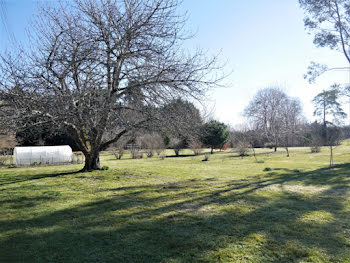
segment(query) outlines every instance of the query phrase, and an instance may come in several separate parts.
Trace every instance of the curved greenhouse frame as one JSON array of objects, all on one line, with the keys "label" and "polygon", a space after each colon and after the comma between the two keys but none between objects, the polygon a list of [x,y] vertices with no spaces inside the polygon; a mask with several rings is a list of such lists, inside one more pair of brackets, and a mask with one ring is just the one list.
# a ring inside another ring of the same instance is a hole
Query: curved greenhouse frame
[{"label": "curved greenhouse frame", "polygon": [[14,164],[17,165],[50,164],[65,163],[71,163],[73,160],[73,153],[71,147],[67,145],[62,146],[41,146],[19,147],[15,147],[13,155]]}]

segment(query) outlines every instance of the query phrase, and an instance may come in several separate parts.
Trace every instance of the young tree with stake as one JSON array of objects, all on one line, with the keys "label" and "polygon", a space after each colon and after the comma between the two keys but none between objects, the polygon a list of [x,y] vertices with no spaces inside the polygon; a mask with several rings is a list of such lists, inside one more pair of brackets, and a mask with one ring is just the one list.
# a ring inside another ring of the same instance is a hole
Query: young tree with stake
[{"label": "young tree with stake", "polygon": [[[325,90],[315,96],[313,100],[314,105],[315,109],[314,112],[314,116],[319,116],[322,120],[322,133],[323,143],[327,145],[328,139],[328,124],[338,124],[342,119],[346,117],[346,114],[341,107],[339,100],[339,86],[335,84],[332,85],[330,90]],[[331,115],[333,119],[332,122],[327,119]]]},{"label": "young tree with stake", "polygon": [[[346,117],[346,113],[343,111],[339,102],[339,85],[333,84],[330,90],[325,90],[314,97],[313,101],[315,108],[314,115],[322,118],[322,130],[321,135],[323,140],[323,144],[330,148],[330,168],[333,167],[333,154],[334,146],[338,145],[341,133],[341,131],[337,125],[337,124],[341,123],[341,120]],[[332,122],[327,119],[330,114],[333,117]]]}]

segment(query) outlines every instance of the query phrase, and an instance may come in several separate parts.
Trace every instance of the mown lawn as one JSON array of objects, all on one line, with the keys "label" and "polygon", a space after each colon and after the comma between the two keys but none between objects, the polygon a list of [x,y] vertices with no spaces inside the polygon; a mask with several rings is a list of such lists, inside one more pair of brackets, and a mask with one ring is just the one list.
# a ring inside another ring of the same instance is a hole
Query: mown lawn
[{"label": "mown lawn", "polygon": [[328,170],[328,149],[324,148],[320,154],[310,154],[308,148],[291,148],[291,157],[287,158],[283,149],[276,153],[267,149],[258,151],[258,164],[252,156],[242,159],[231,151],[213,154],[209,162],[202,162],[203,156],[167,157],[164,161],[157,157],[135,160],[126,158],[116,161],[112,155],[104,152],[101,164],[110,166],[110,170],[87,173],[76,173],[81,167],[76,165],[45,167],[0,169],[0,262],[350,262],[350,146],[344,145],[335,150],[335,169]]}]

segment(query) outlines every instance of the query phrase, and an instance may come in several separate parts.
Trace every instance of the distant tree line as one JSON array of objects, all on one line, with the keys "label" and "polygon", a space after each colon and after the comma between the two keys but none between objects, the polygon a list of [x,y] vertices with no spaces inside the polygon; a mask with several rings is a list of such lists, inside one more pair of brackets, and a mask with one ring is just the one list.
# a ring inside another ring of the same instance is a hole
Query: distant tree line
[{"label": "distant tree line", "polygon": [[[339,139],[350,137],[350,127],[338,125],[346,115],[341,108],[339,101],[341,93],[339,85],[332,85],[329,90],[325,90],[318,94],[314,99],[315,110],[314,114],[318,119],[311,123],[306,120],[302,113],[302,107],[299,99],[290,97],[278,87],[268,87],[257,92],[244,111],[246,122],[244,126],[238,129],[234,129],[216,120],[205,121],[200,112],[192,102],[178,98],[160,107],[151,110],[155,116],[152,121],[141,129],[124,135],[121,140],[111,145],[110,149],[124,150],[131,145],[137,145],[137,148],[150,150],[147,155],[151,156],[162,149],[173,149],[175,155],[179,157],[181,149],[191,149],[198,155],[203,147],[210,147],[212,154],[214,149],[222,149],[229,146],[236,148],[260,148],[267,147],[275,150],[279,147],[285,148],[288,156],[290,147],[310,147],[329,146]],[[80,150],[69,134],[69,130],[51,130],[49,125],[42,125],[32,129],[19,130],[16,134],[18,145],[69,145],[75,150]],[[130,96],[130,101],[135,101],[135,96]]]},{"label": "distant tree line", "polygon": [[[212,154],[214,149],[223,149],[225,145],[229,142],[231,134],[226,125],[216,120],[204,121],[199,109],[191,102],[178,98],[161,107],[153,108],[154,117],[152,121],[141,129],[126,134],[117,142],[110,145],[109,149],[112,149],[119,157],[125,149],[134,150],[139,149],[143,149],[148,151],[147,155],[150,157],[164,149],[173,149],[176,156],[179,156],[182,149],[193,149],[195,154],[199,154],[204,147],[210,147]],[[41,125],[35,126],[31,129],[19,129],[16,134],[17,144],[23,146],[58,145],[70,145],[75,152],[81,149],[79,147],[71,137],[68,129],[52,129],[50,125]]]},{"label": "distant tree line", "polygon": [[258,148],[267,147],[277,151],[278,146],[286,149],[287,155],[289,157],[289,147],[303,147],[308,146],[316,148],[322,146],[327,146],[332,147],[338,144],[341,139],[350,137],[350,127],[342,126],[342,120],[347,116],[341,107],[341,98],[343,93],[340,85],[334,84],[328,90],[324,90],[315,96],[313,100],[314,108],[314,115],[317,119],[311,123],[306,120],[302,113],[302,108],[300,100],[289,96],[278,87],[269,87],[258,91],[245,109],[244,114],[246,118],[246,122],[244,126],[238,129],[231,129],[231,147],[244,147]]}]

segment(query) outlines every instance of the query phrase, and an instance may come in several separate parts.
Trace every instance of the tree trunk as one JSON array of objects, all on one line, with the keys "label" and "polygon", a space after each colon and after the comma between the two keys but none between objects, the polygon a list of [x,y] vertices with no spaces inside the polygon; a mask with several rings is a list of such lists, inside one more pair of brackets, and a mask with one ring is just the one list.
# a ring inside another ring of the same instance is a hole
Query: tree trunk
[{"label": "tree trunk", "polygon": [[288,147],[285,147],[287,153],[287,157],[290,157],[289,152],[289,151]]},{"label": "tree trunk", "polygon": [[330,158],[330,168],[334,167],[333,166],[333,148],[331,144],[330,149],[330,153],[331,151]]},{"label": "tree trunk", "polygon": [[256,155],[255,149],[253,145],[252,149],[253,151],[253,155],[254,157],[256,162],[258,162]]},{"label": "tree trunk", "polygon": [[85,155],[85,165],[82,171],[87,171],[100,170],[100,163],[99,152],[94,154],[89,154]]},{"label": "tree trunk", "polygon": [[213,147],[211,147],[211,154],[213,154]]},{"label": "tree trunk", "polygon": [[324,96],[323,103],[323,129],[322,134],[323,132],[322,137],[323,135],[324,144],[327,145],[328,141],[327,127],[326,116],[326,99]]},{"label": "tree trunk", "polygon": [[274,146],[274,152],[277,152],[277,146]]}]

